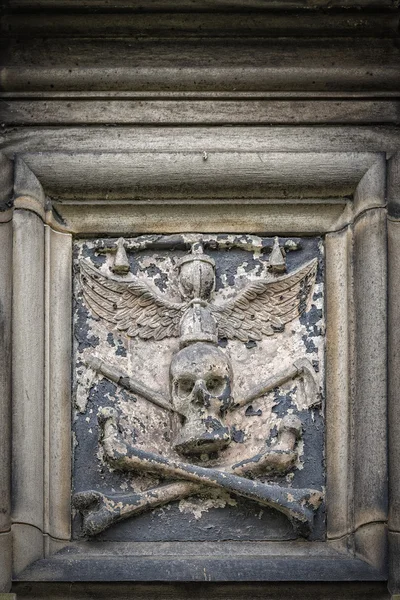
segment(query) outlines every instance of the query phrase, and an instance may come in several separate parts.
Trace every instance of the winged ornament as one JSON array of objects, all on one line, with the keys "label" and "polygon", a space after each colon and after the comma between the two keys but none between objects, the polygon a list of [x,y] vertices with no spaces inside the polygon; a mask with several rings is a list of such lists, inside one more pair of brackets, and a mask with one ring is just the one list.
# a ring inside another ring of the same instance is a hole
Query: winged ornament
[{"label": "winged ornament", "polygon": [[[238,397],[234,387],[234,375],[230,355],[218,346],[218,339],[239,340],[245,343],[283,331],[285,326],[307,310],[316,277],[318,261],[314,259],[286,275],[268,275],[246,282],[239,288],[226,288],[222,293],[214,294],[216,282],[215,263],[204,251],[202,243],[196,242],[178,264],[178,284],[182,300],[177,301],[157,291],[149,282],[130,273],[127,277],[105,274],[86,259],[80,260],[80,279],[84,299],[92,314],[129,337],[147,340],[160,340],[173,337],[179,338],[179,349],[171,357],[168,389],[156,391],[137,378],[137,372],[130,375],[97,355],[86,355],[86,367],[134,394],[135,400],[124,418],[133,425],[138,414],[142,427],[132,436],[121,437],[120,415],[114,407],[100,408],[98,422],[103,459],[113,468],[126,473],[135,472],[155,474],[164,479],[162,484],[139,493],[108,495],[96,490],[86,490],[75,495],[74,504],[82,514],[84,533],[95,535],[111,525],[147,509],[218,488],[276,509],[289,517],[301,535],[309,535],[315,514],[324,497],[319,490],[287,488],[268,484],[264,479],[275,474],[281,477],[294,469],[299,456],[302,424],[298,416],[290,413],[276,420],[265,396],[272,390],[297,377],[299,393],[302,387],[309,407],[320,400],[312,366],[306,357],[298,359],[281,371],[258,383]],[[129,261],[123,256],[124,273],[129,273]],[[270,432],[277,423],[277,438],[270,438]],[[160,410],[170,415],[170,419],[160,418]],[[146,401],[153,405],[153,410],[146,410]],[[161,436],[162,427],[166,427],[167,437]]]},{"label": "winged ornament", "polygon": [[206,330],[208,320],[211,330],[215,324],[219,338],[236,339],[245,342],[252,340],[261,340],[263,336],[270,336],[284,329],[285,324],[300,316],[306,309],[317,272],[317,259],[312,260],[291,273],[275,278],[266,277],[249,282],[232,297],[226,300],[214,299],[213,294],[215,287],[215,262],[204,253],[201,245],[197,245],[179,264],[179,280],[182,297],[182,302],[173,301],[158,293],[144,280],[135,276],[127,281],[104,275],[88,261],[81,260],[81,282],[85,301],[95,315],[130,337],[160,340],[169,337],[183,337],[187,320],[198,318],[201,322],[200,329]]}]

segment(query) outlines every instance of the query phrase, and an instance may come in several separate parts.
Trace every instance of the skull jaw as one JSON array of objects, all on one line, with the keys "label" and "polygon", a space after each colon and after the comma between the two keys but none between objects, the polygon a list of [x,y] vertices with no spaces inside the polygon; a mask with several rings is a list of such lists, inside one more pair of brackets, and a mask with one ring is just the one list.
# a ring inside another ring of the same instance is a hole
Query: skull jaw
[{"label": "skull jaw", "polygon": [[197,455],[218,452],[228,446],[231,441],[231,434],[229,428],[223,425],[218,419],[213,418],[209,418],[185,423],[175,440],[174,447],[177,452],[184,455]]}]

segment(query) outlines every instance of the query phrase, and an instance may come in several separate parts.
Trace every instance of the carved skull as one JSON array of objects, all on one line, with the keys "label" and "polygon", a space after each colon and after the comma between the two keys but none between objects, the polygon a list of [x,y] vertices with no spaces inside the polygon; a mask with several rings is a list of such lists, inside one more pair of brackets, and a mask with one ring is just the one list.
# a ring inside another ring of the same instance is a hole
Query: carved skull
[{"label": "carved skull", "polygon": [[201,454],[215,452],[227,446],[231,442],[230,429],[223,424],[224,415],[232,403],[231,391],[232,371],[229,359],[218,347],[207,343],[198,342],[182,349],[172,359],[170,368],[171,394],[174,406],[185,417],[185,421],[175,437],[174,445],[177,451],[184,454]]}]

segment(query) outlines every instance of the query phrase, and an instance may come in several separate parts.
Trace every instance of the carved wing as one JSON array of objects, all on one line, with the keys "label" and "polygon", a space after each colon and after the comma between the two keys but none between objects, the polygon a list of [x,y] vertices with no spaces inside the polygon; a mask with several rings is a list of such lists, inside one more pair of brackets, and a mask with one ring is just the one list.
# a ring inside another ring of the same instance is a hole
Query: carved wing
[{"label": "carved wing", "polygon": [[290,274],[273,281],[264,279],[252,282],[248,285],[233,298],[223,304],[214,304],[210,307],[213,315],[217,321],[219,336],[246,342],[250,340],[261,340],[263,335],[272,335],[277,331],[282,331],[285,324],[299,316],[305,311],[315,280],[317,268],[317,259],[314,259]]},{"label": "carved wing", "polygon": [[107,277],[85,260],[80,261],[81,274],[80,278],[82,286],[84,299],[91,310],[94,314],[112,324],[120,331],[125,331],[128,336],[160,340],[167,337],[177,337],[179,333],[179,325],[182,314],[186,307],[186,303],[177,303],[171,302],[158,295],[143,281],[138,279],[127,282],[119,281]]}]

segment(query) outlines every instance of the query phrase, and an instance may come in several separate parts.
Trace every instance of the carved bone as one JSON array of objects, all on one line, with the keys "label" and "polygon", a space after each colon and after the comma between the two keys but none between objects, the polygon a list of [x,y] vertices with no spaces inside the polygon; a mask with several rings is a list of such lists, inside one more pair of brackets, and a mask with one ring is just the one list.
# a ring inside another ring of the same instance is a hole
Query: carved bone
[{"label": "carved bone", "polygon": [[139,394],[152,403],[170,412],[175,412],[179,414],[177,410],[172,405],[167,397],[156,391],[149,388],[142,383],[129,377],[126,373],[98,358],[93,358],[86,360],[87,366],[111,381],[133,393]]},{"label": "carved bone", "polygon": [[310,362],[307,358],[301,358],[293,363],[293,367],[289,369],[272,376],[265,381],[252,388],[244,397],[235,402],[232,408],[234,409],[242,407],[263,395],[271,391],[275,388],[300,375],[304,376],[305,397],[309,397],[308,406],[315,406],[319,401],[319,393],[313,372],[313,368]]},{"label": "carved bone", "polygon": [[139,449],[129,445],[122,441],[118,431],[117,414],[114,409],[108,408],[102,411],[100,418],[102,422],[103,432],[102,444],[108,461],[116,468],[122,470],[144,471],[157,473],[163,476],[186,480],[200,485],[221,488],[259,503],[276,509],[283,513],[295,524],[302,535],[307,535],[311,530],[313,519],[313,513],[318,507],[323,499],[320,491],[309,489],[286,489],[276,485],[271,485],[237,476],[232,472],[203,467],[165,458]]},{"label": "carved bone", "polygon": [[[75,495],[73,502],[75,507],[83,514],[83,532],[89,536],[97,535],[102,531],[115,523],[164,504],[206,491],[204,487],[193,482],[183,481],[160,486],[137,494],[108,495],[92,490],[81,492]],[[291,416],[284,418],[281,424],[277,443],[272,449],[268,449],[263,453],[243,460],[238,463],[219,469],[223,472],[232,472],[238,475],[249,476],[267,470],[272,470],[284,473],[293,465],[297,457],[294,447],[301,430],[301,424],[298,418]]]}]

